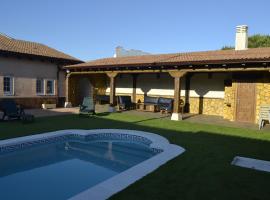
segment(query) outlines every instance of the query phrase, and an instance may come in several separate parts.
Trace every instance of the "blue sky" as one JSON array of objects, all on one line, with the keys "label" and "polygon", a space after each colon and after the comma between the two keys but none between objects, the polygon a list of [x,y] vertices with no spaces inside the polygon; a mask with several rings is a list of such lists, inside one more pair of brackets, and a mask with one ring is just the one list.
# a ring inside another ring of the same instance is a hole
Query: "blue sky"
[{"label": "blue sky", "polygon": [[234,45],[235,26],[241,24],[247,24],[249,27],[249,34],[259,33],[264,34],[270,34],[270,1],[266,0],[258,0],[254,1],[242,0],[172,0],[67,0],[1,0],[0,9],[0,32],[4,33],[18,39],[23,39],[42,43],[84,60],[90,60],[105,57],[110,57],[114,54],[114,50],[116,46],[120,45],[126,48],[131,48],[138,49],[152,53],[168,53],[219,49],[224,45]]}]

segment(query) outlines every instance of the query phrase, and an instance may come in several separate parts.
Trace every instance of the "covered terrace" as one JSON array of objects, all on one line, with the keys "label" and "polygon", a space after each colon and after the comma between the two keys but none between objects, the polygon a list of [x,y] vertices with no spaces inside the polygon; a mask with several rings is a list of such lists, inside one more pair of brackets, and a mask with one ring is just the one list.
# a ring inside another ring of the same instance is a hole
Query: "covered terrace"
[{"label": "covered terrace", "polygon": [[[226,84],[230,87],[236,87],[244,80],[245,83],[250,82],[254,83],[254,87],[263,81],[263,83],[269,83],[270,57],[270,48],[255,48],[257,49],[237,50],[224,50],[197,52],[153,55],[136,56],[109,58],[100,59],[80,64],[67,66],[65,67],[67,71],[66,84],[66,99],[67,103],[71,102],[76,104],[76,97],[80,96],[79,92],[81,87],[85,87],[75,82],[88,76],[94,89],[89,93],[93,95],[101,93],[107,90],[99,83],[109,78],[109,86],[110,104],[113,108],[116,104],[116,77],[125,74],[130,74],[132,77],[132,99],[136,104],[136,89],[138,76],[145,74],[168,74],[172,77],[174,85],[174,91],[173,96],[174,100],[173,111],[171,118],[173,120],[181,120],[182,116],[180,108],[181,89],[182,79],[185,78],[185,103],[189,104],[189,93],[190,77],[197,73],[227,73],[233,75],[228,80],[224,80],[225,94],[226,92]],[[243,118],[248,115],[248,111],[253,109],[241,105],[234,92],[229,98],[230,102],[227,103],[224,96],[224,118],[228,115],[226,109],[231,110],[228,119],[235,121],[238,115]],[[251,117],[252,122],[256,122],[258,115],[257,107],[266,102],[257,103],[256,102],[244,102],[245,96],[242,104],[256,104],[256,108]],[[245,93],[245,87],[242,87],[243,93]],[[256,75],[255,79],[252,75]],[[238,86],[238,94],[240,90]],[[204,84],[203,82],[198,84]]]}]

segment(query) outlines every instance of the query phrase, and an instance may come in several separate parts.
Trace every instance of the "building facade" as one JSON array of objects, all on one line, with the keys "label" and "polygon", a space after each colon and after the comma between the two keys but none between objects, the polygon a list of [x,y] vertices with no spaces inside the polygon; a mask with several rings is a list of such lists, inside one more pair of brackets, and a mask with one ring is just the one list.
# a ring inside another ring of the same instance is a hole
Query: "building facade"
[{"label": "building facade", "polygon": [[111,106],[115,106],[115,96],[120,95],[127,95],[131,96],[134,102],[143,102],[145,96],[161,97],[169,97],[174,99],[174,109],[172,115],[172,119],[182,119],[174,116],[181,115],[179,107],[181,98],[184,102],[185,106],[185,112],[197,114],[217,115],[229,120],[234,121],[257,123],[259,118],[260,107],[264,105],[270,105],[269,91],[270,89],[270,48],[263,48],[247,49],[248,26],[238,26],[236,30],[236,49],[185,53],[130,56],[100,59],[81,64],[66,66],[70,71],[67,81],[67,100],[75,105],[79,102],[78,98],[81,88],[78,83],[82,77],[88,80],[91,90],[90,95],[96,96],[97,94],[110,95],[110,102]]},{"label": "building facade", "polygon": [[81,63],[81,61],[77,59],[51,48],[41,44],[25,41],[17,40],[4,35],[0,35],[0,100],[4,98],[10,98],[16,100],[16,102],[28,108],[40,108],[42,103],[54,103],[60,106],[64,104],[65,98],[65,84],[66,70],[63,69],[63,66],[69,64]]}]

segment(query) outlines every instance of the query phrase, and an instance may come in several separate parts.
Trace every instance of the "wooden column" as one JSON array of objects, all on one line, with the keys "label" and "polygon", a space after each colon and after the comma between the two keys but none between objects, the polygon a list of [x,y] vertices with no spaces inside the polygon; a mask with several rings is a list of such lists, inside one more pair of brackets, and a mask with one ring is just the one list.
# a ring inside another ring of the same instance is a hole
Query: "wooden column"
[{"label": "wooden column", "polygon": [[136,94],[137,80],[138,74],[132,74],[133,81],[133,85],[132,98],[133,103],[136,103]]},{"label": "wooden column", "polygon": [[71,103],[70,92],[70,75],[72,75],[68,73],[66,76],[65,85],[65,97],[66,95],[65,105],[66,109],[68,107],[72,107]]},{"label": "wooden column", "polygon": [[171,119],[172,120],[182,120],[182,114],[180,108],[181,89],[181,78],[187,73],[185,72],[177,71],[169,72],[169,73],[174,79],[174,100],[173,113]]},{"label": "wooden column", "polygon": [[185,99],[184,112],[185,112],[189,113],[190,111],[190,105],[189,101],[190,91],[190,85],[191,79],[194,74],[195,73],[189,73],[184,77],[186,77],[185,82]]},{"label": "wooden column", "polygon": [[181,89],[181,82],[180,77],[174,77],[174,102],[173,113],[180,113],[180,105]]},{"label": "wooden column", "polygon": [[118,73],[114,72],[109,72],[111,73],[107,73],[107,75],[110,79],[110,106],[113,107],[116,105],[116,101],[115,88],[116,86],[115,81],[115,77],[116,77]]}]

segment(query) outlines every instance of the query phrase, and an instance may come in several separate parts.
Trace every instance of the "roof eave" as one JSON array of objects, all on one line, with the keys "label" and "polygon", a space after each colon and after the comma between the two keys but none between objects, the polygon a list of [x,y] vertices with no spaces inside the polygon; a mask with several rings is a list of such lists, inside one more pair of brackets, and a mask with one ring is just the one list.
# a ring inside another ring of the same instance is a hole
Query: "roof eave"
[{"label": "roof eave", "polygon": [[137,63],[117,64],[97,65],[86,65],[80,66],[80,64],[72,65],[68,65],[63,68],[67,69],[80,69],[91,68],[96,69],[101,68],[99,69],[110,68],[116,68],[135,67],[141,66],[145,67],[168,66],[183,66],[202,65],[225,65],[234,64],[253,63],[259,63],[270,62],[270,58],[264,58],[262,59],[245,59],[223,60],[209,61],[205,60],[201,61],[197,61],[175,62],[165,62],[145,63]]},{"label": "roof eave", "polygon": [[74,64],[79,64],[84,62],[80,60],[75,58],[76,59],[71,59],[61,58],[46,56],[31,54],[16,52],[10,51],[6,51],[0,50],[0,55],[7,56],[19,56],[29,58],[35,58],[43,60],[52,61],[59,63],[59,64],[64,63],[69,64],[67,65]]}]

